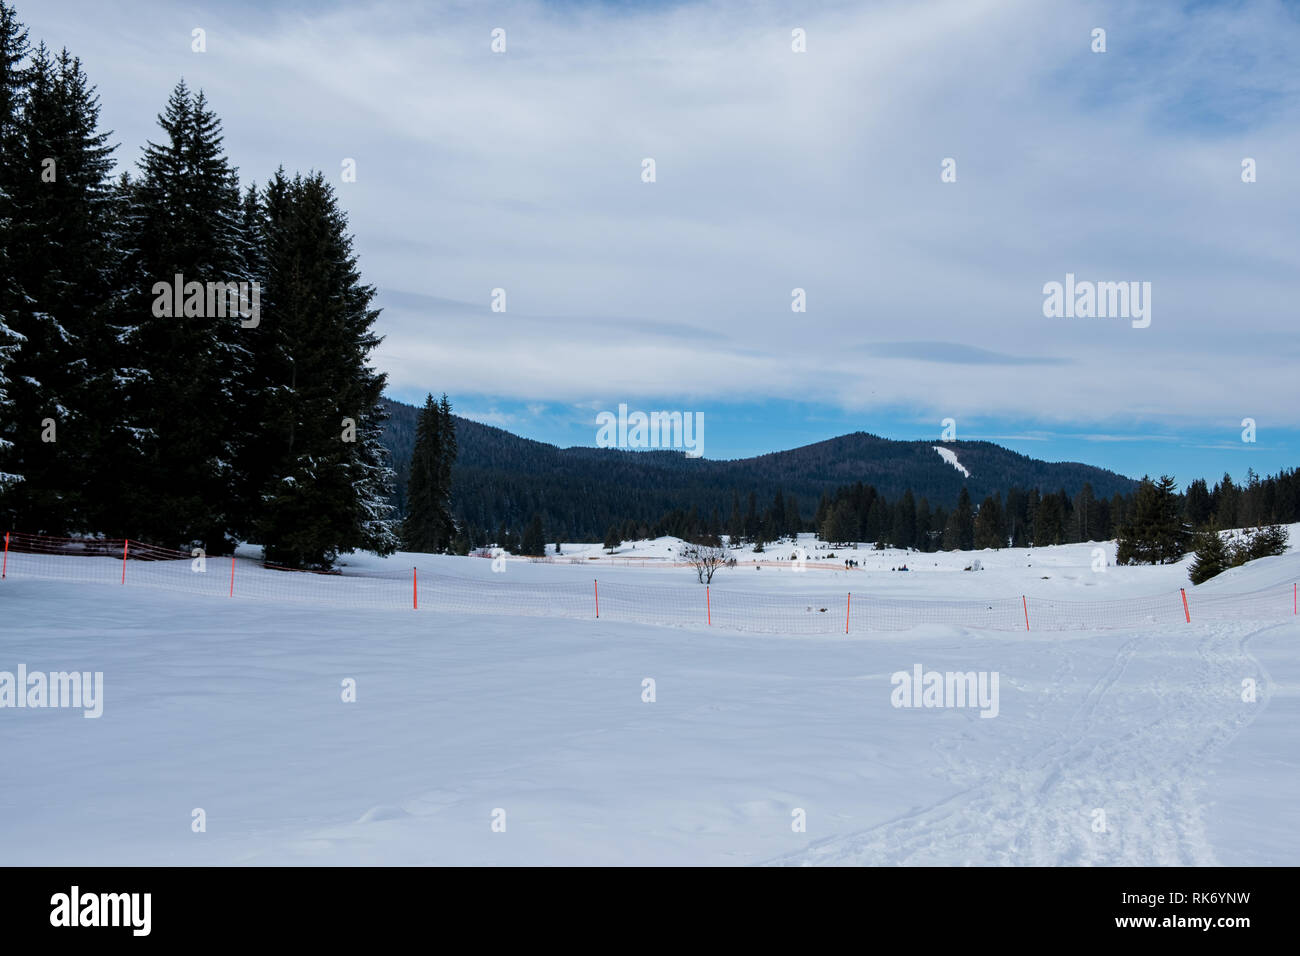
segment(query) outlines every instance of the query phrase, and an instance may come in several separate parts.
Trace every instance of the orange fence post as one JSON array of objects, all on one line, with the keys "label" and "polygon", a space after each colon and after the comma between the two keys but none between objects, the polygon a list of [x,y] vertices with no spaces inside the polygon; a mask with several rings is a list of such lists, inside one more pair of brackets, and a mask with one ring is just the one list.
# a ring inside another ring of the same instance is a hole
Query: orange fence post
[{"label": "orange fence post", "polygon": [[10,534],[6,531],[5,535],[3,564],[0,568],[0,578],[4,578],[7,574],[7,558]]},{"label": "orange fence post", "polygon": [[[1297,596],[1297,589],[1300,585],[1293,584],[1293,616],[1300,612],[1300,601]],[[7,545],[7,534],[6,536],[6,547]]]},{"label": "orange fence post", "polygon": [[231,560],[230,592],[230,598],[231,596],[233,599],[235,567],[235,555],[232,553]]},{"label": "orange fence post", "polygon": [[126,564],[129,545],[129,539],[124,539],[123,561],[121,583],[125,585]]},{"label": "orange fence post", "polygon": [[599,609],[598,586],[598,581],[594,579],[593,581],[595,598],[596,618],[599,618]]},{"label": "orange fence post", "polygon": [[1185,615],[1186,622],[1190,624],[1190,616],[1188,603],[1185,589],[1180,588]]},{"label": "orange fence post", "polygon": [[418,580],[417,569],[413,566],[413,609],[418,610]]},{"label": "orange fence post", "polygon": [[709,586],[706,584],[706,608],[708,625],[711,626],[711,602],[709,590]]},{"label": "orange fence post", "polygon": [[848,592],[846,603],[846,625],[845,630],[846,636],[849,632],[849,624],[851,608],[851,592]]},{"label": "orange fence post", "polygon": [[1026,630],[1029,631],[1030,630],[1028,614],[1027,609],[1027,598],[1022,594],[1022,604],[1024,608],[1025,621],[1026,625]]}]

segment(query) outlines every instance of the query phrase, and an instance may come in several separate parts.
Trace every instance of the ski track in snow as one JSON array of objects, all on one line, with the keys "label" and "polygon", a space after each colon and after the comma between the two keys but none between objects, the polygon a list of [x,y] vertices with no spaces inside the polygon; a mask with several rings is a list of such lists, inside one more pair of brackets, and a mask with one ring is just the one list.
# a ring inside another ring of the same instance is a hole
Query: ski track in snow
[{"label": "ski track in snow", "polygon": [[[1250,637],[1274,628],[1224,625],[1201,637],[1193,650],[1179,635],[1135,636],[1123,642],[1105,673],[1088,690],[1059,737],[1008,766],[984,769],[962,765],[955,753],[942,753],[954,779],[977,779],[955,795],[864,831],[817,841],[804,850],[772,860],[768,865],[1140,865],[1215,866],[1218,862],[1209,841],[1203,817],[1204,768],[1212,756],[1231,741],[1266,707],[1273,680],[1245,647]],[[1166,669],[1152,681],[1126,685],[1123,680],[1136,657],[1158,658]],[[1047,704],[1058,707],[1074,667],[1071,655],[1064,655],[1048,693]],[[1241,681],[1248,676],[1259,680],[1260,699],[1252,705],[1240,701]],[[1105,810],[1107,831],[1093,833],[1093,808]],[[1152,719],[1133,728],[1134,712],[1151,709]]]}]

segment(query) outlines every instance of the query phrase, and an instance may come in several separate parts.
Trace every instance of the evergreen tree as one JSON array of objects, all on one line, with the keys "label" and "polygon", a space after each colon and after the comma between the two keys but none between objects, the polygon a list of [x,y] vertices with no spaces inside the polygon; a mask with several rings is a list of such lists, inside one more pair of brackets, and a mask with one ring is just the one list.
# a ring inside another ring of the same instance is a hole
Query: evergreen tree
[{"label": "evergreen tree", "polygon": [[1017,487],[1013,487],[1008,490],[1003,516],[1005,533],[1011,547],[1021,548],[1028,545],[1027,527],[1028,523],[1025,518],[1025,512],[1027,500],[1023,491]]},{"label": "evergreen tree", "polygon": [[521,545],[521,553],[528,556],[545,556],[545,537],[543,524],[540,514],[535,513],[525,529]]},{"label": "evergreen tree", "polygon": [[1094,496],[1091,483],[1085,482],[1075,500],[1071,536],[1071,541],[1082,542],[1101,540],[1101,525],[1099,505]]},{"label": "evergreen tree", "polygon": [[[13,421],[13,399],[11,395],[8,369],[22,342],[21,334],[10,327],[14,311],[21,303],[21,294],[9,277],[14,273],[11,259],[13,219],[12,208],[15,183],[21,176],[19,129],[19,110],[27,85],[27,72],[24,64],[28,51],[27,29],[18,21],[14,7],[0,0],[0,276],[6,277],[0,284],[0,422]],[[0,508],[8,511],[4,504],[6,492],[15,488],[23,480],[12,459],[13,445],[5,436],[6,429],[0,427]]]},{"label": "evergreen tree", "polygon": [[796,540],[799,533],[803,530],[800,516],[798,503],[794,495],[787,495],[785,503],[785,511],[786,517],[785,532],[791,536],[792,540]]},{"label": "evergreen tree", "polygon": [[442,486],[443,417],[439,406],[429,393],[419,418],[416,440],[410,464],[406,495],[407,512],[402,527],[402,545],[405,551],[433,553],[439,552],[446,533],[444,522],[444,496]]},{"label": "evergreen tree", "polygon": [[1218,530],[1212,526],[1197,535],[1195,541],[1195,553],[1193,561],[1189,568],[1189,578],[1192,584],[1196,585],[1219,574],[1229,566],[1229,557],[1227,548]]},{"label": "evergreen tree", "polygon": [[1065,543],[1066,533],[1065,511],[1061,498],[1056,494],[1050,493],[1039,498],[1034,520],[1034,546],[1039,547]]},{"label": "evergreen tree", "polygon": [[886,501],[883,496],[876,496],[872,502],[866,516],[865,528],[860,523],[856,533],[849,531],[848,538],[855,540],[869,541],[880,544],[886,541],[890,531],[890,512]]},{"label": "evergreen tree", "polygon": [[912,491],[908,488],[894,508],[894,519],[891,531],[891,540],[894,546],[905,549],[915,547],[917,543],[916,537],[917,533],[916,504]]},{"label": "evergreen tree", "polygon": [[949,519],[949,514],[941,505],[934,509],[931,521],[930,551],[936,551],[944,549],[944,540]]},{"label": "evergreen tree", "polygon": [[[233,490],[233,512],[229,524],[232,535],[245,541],[256,537],[262,505],[261,497],[271,478],[276,456],[267,452],[268,437],[263,430],[281,396],[282,385],[278,382],[278,360],[271,323],[260,322],[254,327],[240,328],[237,333],[247,358],[235,369],[235,390],[242,398],[245,413],[234,420],[232,438],[236,480]],[[242,273],[266,288],[267,258],[270,224],[286,222],[286,200],[282,180],[276,193],[269,188],[264,192],[250,184],[241,199],[238,255]]]},{"label": "evergreen tree", "polygon": [[1289,544],[1289,532],[1286,527],[1279,525],[1270,525],[1257,530],[1251,541],[1251,559],[1256,558],[1286,554]]},{"label": "evergreen tree", "polygon": [[1064,488],[1060,488],[1055,496],[1059,504],[1061,515],[1061,525],[1062,529],[1060,543],[1071,543],[1079,540],[1073,534],[1076,526],[1075,511],[1070,497]]},{"label": "evergreen tree", "polygon": [[[362,400],[368,409],[357,425],[359,439],[356,443],[356,458],[352,465],[352,490],[355,496],[354,509],[350,516],[355,522],[355,527],[347,530],[352,548],[371,552],[382,556],[392,554],[400,545],[400,528],[394,516],[391,502],[395,484],[395,477],[383,439],[383,428],[387,413],[380,401],[387,374],[378,376],[378,385],[373,380],[365,382],[366,397]],[[455,529],[448,518],[445,548],[451,550]],[[374,379],[367,368],[362,378]]]},{"label": "evergreen tree", "polygon": [[1205,479],[1195,479],[1188,485],[1184,498],[1184,514],[1186,522],[1194,528],[1202,528],[1210,519],[1212,511],[1212,505],[1209,491]]},{"label": "evergreen tree", "polygon": [[923,496],[917,506],[916,525],[916,544],[919,550],[926,552],[932,551],[934,546],[930,533],[932,529],[932,515],[928,498]]},{"label": "evergreen tree", "polygon": [[[205,284],[248,281],[241,259],[242,206],[237,174],[223,153],[220,123],[201,92],[193,95],[182,81],[173,91],[159,120],[163,142],[146,144],[138,181],[131,183],[126,201],[128,255],[125,264],[122,324],[126,350],[121,378],[126,389],[128,423],[138,437],[138,461],[113,489],[125,510],[124,522],[130,535],[163,544],[203,544],[211,554],[230,548],[227,531],[239,523],[235,441],[239,420],[248,411],[235,390],[236,371],[249,357],[240,339],[242,320],[225,296],[206,296]],[[177,275],[185,285],[181,314],[176,314],[171,289]]]},{"label": "evergreen tree", "polygon": [[744,527],[743,520],[740,510],[739,495],[737,490],[733,489],[731,513],[728,521],[727,530],[729,545],[733,547],[738,546],[744,535]]},{"label": "evergreen tree", "polygon": [[1159,555],[1161,564],[1179,561],[1186,554],[1188,533],[1181,520],[1182,505],[1174,478],[1163,474],[1156,484],[1159,505],[1157,534],[1156,539],[1160,545]]},{"label": "evergreen tree", "polygon": [[362,283],[343,213],[339,209],[332,189],[320,172],[288,181],[278,172],[268,187],[267,274],[262,321],[268,325],[266,371],[272,378],[264,447],[272,463],[256,523],[268,562],[311,568],[330,567],[340,552],[362,548],[390,554],[398,542],[387,513],[391,473],[378,438],[385,414],[379,402],[386,376],[371,369],[367,360],[380,341],[371,328],[379,313],[370,307],[375,289]]},{"label": "evergreen tree", "polygon": [[443,549],[449,547],[455,532],[455,523],[452,516],[453,478],[454,465],[458,455],[455,418],[447,395],[444,391],[438,406],[440,443],[438,466],[442,535],[438,545]]},{"label": "evergreen tree", "polygon": [[1179,560],[1184,553],[1184,534],[1180,519],[1180,510],[1176,495],[1176,485],[1170,476],[1162,476],[1157,483],[1144,476],[1135,495],[1133,506],[1128,518],[1119,531],[1116,560],[1118,564],[1163,564]]},{"label": "evergreen tree", "polygon": [[617,527],[612,524],[606,533],[603,546],[611,555],[621,544],[623,540]]},{"label": "evergreen tree", "polygon": [[1228,565],[1234,567],[1239,566],[1249,561],[1264,557],[1285,554],[1287,549],[1289,534],[1285,527],[1274,525],[1266,527],[1259,527],[1240,536],[1234,536],[1234,540],[1228,546]]},{"label": "evergreen tree", "polygon": [[1211,494],[1211,501],[1213,513],[1213,520],[1217,527],[1226,529],[1241,527],[1238,517],[1238,510],[1241,494],[1240,489],[1234,484],[1230,475],[1225,472],[1220,482],[1216,484]]},{"label": "evergreen tree", "polygon": [[1119,528],[1127,519],[1129,500],[1119,493],[1115,493],[1109,503],[1108,512],[1108,526],[1105,533],[1105,540],[1116,536]]},{"label": "evergreen tree", "polygon": [[1247,469],[1246,484],[1242,489],[1238,513],[1238,520],[1242,526],[1248,527],[1258,526],[1270,516],[1264,513],[1265,508],[1260,477],[1252,467]]},{"label": "evergreen tree", "polygon": [[757,493],[751,490],[748,500],[748,505],[744,521],[744,537],[749,540],[754,540],[760,531],[760,521],[757,509]]},{"label": "evergreen tree", "polygon": [[42,46],[37,49],[28,72],[29,84],[18,124],[14,162],[22,173],[8,187],[7,260],[9,293],[19,299],[7,307],[9,329],[20,337],[21,346],[11,353],[9,411],[0,424],[0,440],[8,445],[9,468],[27,479],[8,496],[7,524],[50,533],[95,528],[86,494],[95,490],[101,432],[95,396],[111,378],[112,337],[103,323],[112,294],[109,278],[114,253],[108,242],[112,209],[111,153],[106,134],[97,131],[99,103],[78,62],[66,50],[54,57]]},{"label": "evergreen tree", "polygon": [[973,540],[973,549],[999,549],[1005,545],[1002,510],[998,499],[991,495],[985,498],[980,507],[974,521]]},{"label": "evergreen tree", "polygon": [[831,498],[828,492],[823,492],[820,497],[814,516],[814,529],[820,534],[829,515],[832,507]]},{"label": "evergreen tree", "polygon": [[767,523],[766,536],[769,540],[774,540],[780,537],[786,530],[786,508],[784,495],[782,489],[777,490],[770,512],[770,519]]},{"label": "evergreen tree", "polygon": [[945,530],[943,544],[944,550],[972,550],[974,546],[974,516],[970,497],[967,488],[963,486],[956,506],[949,516]]},{"label": "evergreen tree", "polygon": [[821,531],[822,540],[832,544],[846,543],[853,534],[856,526],[852,513],[852,509],[847,499],[843,499],[829,509]]}]

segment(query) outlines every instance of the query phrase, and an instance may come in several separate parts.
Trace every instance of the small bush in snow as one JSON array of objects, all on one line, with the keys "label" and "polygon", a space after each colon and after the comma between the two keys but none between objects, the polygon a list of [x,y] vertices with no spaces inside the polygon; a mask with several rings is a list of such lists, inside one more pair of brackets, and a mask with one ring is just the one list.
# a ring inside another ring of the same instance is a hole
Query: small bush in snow
[{"label": "small bush in snow", "polygon": [[1189,570],[1189,578],[1192,584],[1199,584],[1230,568],[1239,566],[1258,558],[1283,554],[1287,551],[1289,535],[1287,529],[1279,525],[1255,528],[1252,532],[1234,534],[1230,540],[1225,541],[1219,532],[1212,528],[1197,535],[1195,555]]},{"label": "small bush in snow", "polygon": [[729,564],[734,566],[735,560],[728,556],[725,548],[717,546],[684,543],[679,552],[679,557],[690,564],[697,574],[697,581],[708,584],[718,569]]}]

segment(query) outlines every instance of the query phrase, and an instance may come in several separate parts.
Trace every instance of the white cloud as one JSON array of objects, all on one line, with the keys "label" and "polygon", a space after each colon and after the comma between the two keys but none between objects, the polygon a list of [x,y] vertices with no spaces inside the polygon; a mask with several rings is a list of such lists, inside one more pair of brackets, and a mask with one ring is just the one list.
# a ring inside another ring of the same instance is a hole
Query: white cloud
[{"label": "white cloud", "polygon": [[[387,291],[380,362],[396,387],[579,404],[600,396],[833,401],[853,411],[886,405],[935,412],[1077,423],[1129,419],[1167,424],[1249,413],[1300,425],[1293,382],[1294,350],[1270,344],[1292,335],[1300,281],[1294,158],[1300,151],[1293,52],[1300,37],[1295,16],[1273,1],[1224,8],[1094,3],[1070,7],[1019,0],[807,5],[721,1],[627,9],[613,5],[354,3],[276,13],[245,4],[180,9],[146,2],[120,11],[95,2],[19,6],[36,35],[84,58],[125,157],[134,158],[176,78],[203,86],[225,122],[228,146],[246,178],[263,180],[277,165],[337,171],[344,156],[358,160],[358,183],[340,186],[367,278]],[[1043,319],[1041,286],[1069,272],[1083,278],[1153,282],[1153,324],[1143,331],[1112,319]],[[859,345],[921,342],[1071,363],[1004,366],[865,354]],[[1109,53],[1089,53],[1089,30],[1107,26]],[[191,27],[207,28],[209,54],[189,52]],[[1258,159],[1260,182],[1239,182],[1241,157]],[[490,54],[489,31],[506,28],[510,52]],[[808,53],[790,53],[790,28],[808,30]],[[790,289],[807,289],[808,314],[790,313]],[[505,287],[510,312],[491,314],[487,296]],[[958,182],[939,183],[940,160],[957,159]],[[644,156],[657,159],[658,182],[638,181]]]}]

